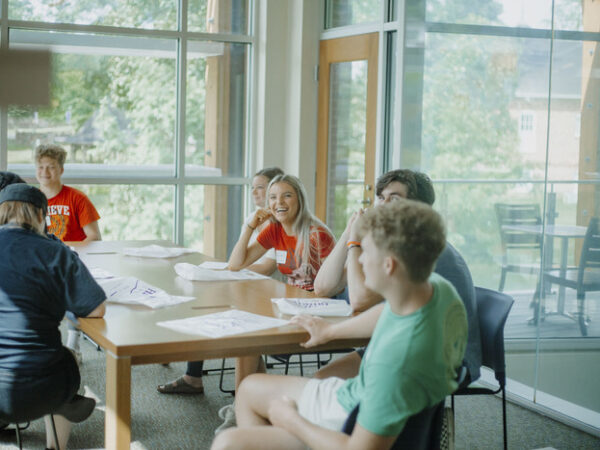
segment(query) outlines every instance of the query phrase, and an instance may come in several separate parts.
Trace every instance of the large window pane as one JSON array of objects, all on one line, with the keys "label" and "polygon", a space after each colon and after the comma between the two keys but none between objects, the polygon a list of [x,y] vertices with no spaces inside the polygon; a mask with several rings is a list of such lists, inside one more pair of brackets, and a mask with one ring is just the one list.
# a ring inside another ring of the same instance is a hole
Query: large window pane
[{"label": "large window pane", "polygon": [[188,31],[218,33],[223,33],[246,34],[249,11],[249,0],[189,0],[188,5]]},{"label": "large window pane", "polygon": [[51,105],[47,108],[10,108],[8,121],[9,164],[31,162],[31,151],[36,144],[54,142],[64,145],[69,152],[68,162],[73,163],[126,165],[137,171],[140,166],[150,166],[169,175],[173,173],[176,90],[175,40],[149,39],[39,32],[17,30],[10,33],[12,49],[44,42],[53,52],[52,62]]},{"label": "large window pane", "polygon": [[174,192],[174,186],[170,185],[71,185],[86,193],[100,214],[99,225],[103,240],[149,240],[154,239],[173,240]]},{"label": "large window pane", "polygon": [[92,0],[60,1],[34,0],[9,0],[9,18],[15,20],[22,20],[61,23],[70,23],[92,25],[102,25],[154,29],[177,29],[177,8],[178,0],[163,0],[159,1],[149,0],[106,0],[102,1]]},{"label": "large window pane", "polygon": [[380,4],[380,0],[327,0],[325,11],[325,28],[332,28],[351,25],[374,22],[379,20],[381,11]]},{"label": "large window pane", "polygon": [[214,175],[218,176],[222,174],[240,176],[244,174],[244,158],[246,122],[246,75],[248,46],[244,44],[228,44],[213,42],[202,42],[190,41],[188,48],[188,62],[186,120],[186,174],[191,175],[201,167],[206,175]]},{"label": "large window pane", "polygon": [[242,200],[244,190],[242,186],[193,185],[185,187],[185,227],[184,246],[195,248],[203,253],[221,260],[226,260],[238,239],[243,219],[242,214]]}]

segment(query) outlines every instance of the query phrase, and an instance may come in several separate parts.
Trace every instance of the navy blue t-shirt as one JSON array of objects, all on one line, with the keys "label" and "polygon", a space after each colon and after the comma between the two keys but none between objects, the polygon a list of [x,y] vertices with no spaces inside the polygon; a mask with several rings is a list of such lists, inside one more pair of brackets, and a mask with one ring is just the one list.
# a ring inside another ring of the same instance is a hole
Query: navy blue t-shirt
[{"label": "navy blue t-shirt", "polygon": [[48,238],[26,229],[6,225],[0,227],[0,288],[7,296],[0,296],[0,368],[14,370],[42,369],[51,366],[60,358],[61,338],[58,327],[67,310],[78,316],[85,317],[100,305],[107,297],[76,254],[60,241]]},{"label": "navy blue t-shirt", "polygon": [[474,285],[467,264],[457,250],[451,244],[447,242],[445,248],[438,258],[434,271],[449,281],[454,287],[460,296],[464,304],[467,313],[468,331],[468,339],[464,359],[470,375],[470,380],[473,381],[479,378],[482,357],[481,354],[481,344]]}]

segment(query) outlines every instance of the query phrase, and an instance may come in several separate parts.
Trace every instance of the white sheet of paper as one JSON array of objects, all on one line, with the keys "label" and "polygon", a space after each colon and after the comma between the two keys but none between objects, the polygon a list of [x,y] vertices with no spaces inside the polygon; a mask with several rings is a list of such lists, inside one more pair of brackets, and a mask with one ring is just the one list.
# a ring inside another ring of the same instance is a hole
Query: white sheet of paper
[{"label": "white sheet of paper", "polygon": [[151,245],[143,247],[130,247],[122,249],[123,254],[129,256],[160,258],[168,258],[177,257],[189,253],[193,253],[197,250],[176,247],[172,248],[163,247],[159,245]]},{"label": "white sheet of paper", "polygon": [[108,271],[104,269],[96,267],[89,269],[90,273],[93,277],[94,279],[99,280],[104,279],[115,278],[115,275]]},{"label": "white sheet of paper", "polygon": [[113,278],[96,280],[106,293],[108,301],[112,302],[130,304],[141,304],[154,309],[170,306],[193,300],[194,297],[173,296],[160,289],[146,283],[133,277],[117,277]]},{"label": "white sheet of paper", "polygon": [[220,270],[222,270],[226,268],[228,264],[227,262],[207,261],[206,261],[201,264],[198,267],[205,269]]},{"label": "white sheet of paper", "polygon": [[322,316],[350,316],[352,313],[352,307],[344,300],[325,298],[274,298],[270,300],[277,305],[280,311],[284,314],[294,315],[301,314],[308,314]]},{"label": "white sheet of paper", "polygon": [[199,266],[188,263],[179,263],[174,266],[175,273],[186,280],[197,281],[225,281],[248,280],[257,280],[268,279],[270,278],[246,269],[237,272],[226,270],[213,270],[199,267]]},{"label": "white sheet of paper", "polygon": [[266,316],[259,315],[239,310],[229,310],[221,312],[176,320],[157,322],[157,325],[172,329],[186,334],[203,335],[214,338],[256,331],[286,325],[289,321]]}]

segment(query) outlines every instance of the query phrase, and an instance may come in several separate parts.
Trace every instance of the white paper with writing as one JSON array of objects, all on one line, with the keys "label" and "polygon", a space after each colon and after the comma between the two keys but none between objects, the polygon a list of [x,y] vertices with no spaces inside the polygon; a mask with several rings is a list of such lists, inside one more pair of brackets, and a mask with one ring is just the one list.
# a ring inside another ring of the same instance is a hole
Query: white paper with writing
[{"label": "white paper with writing", "polygon": [[106,293],[108,301],[112,302],[130,304],[141,304],[154,309],[175,305],[195,299],[193,297],[175,296],[167,294],[166,292],[133,277],[115,277],[113,278],[97,279],[98,283]]},{"label": "white paper with writing", "polygon": [[270,300],[277,305],[281,313],[290,315],[307,314],[322,316],[350,316],[352,313],[352,308],[346,301],[342,300],[326,298],[274,298]]},{"label": "white paper with writing", "polygon": [[213,270],[199,267],[199,266],[187,263],[179,263],[174,266],[175,272],[181,277],[187,280],[196,281],[224,281],[247,280],[257,280],[270,279],[268,277],[246,269],[238,271],[220,270]]},{"label": "white paper with writing", "polygon": [[239,310],[230,310],[216,313],[176,320],[157,322],[157,325],[165,327],[182,333],[198,335],[203,335],[214,338],[251,332],[286,325],[289,321],[266,316],[259,315]]},{"label": "white paper with writing", "polygon": [[197,250],[176,247],[172,248],[163,247],[159,245],[151,245],[143,247],[132,247],[124,248],[122,252],[124,255],[141,257],[160,258],[168,258],[177,257],[189,253],[193,253]]}]

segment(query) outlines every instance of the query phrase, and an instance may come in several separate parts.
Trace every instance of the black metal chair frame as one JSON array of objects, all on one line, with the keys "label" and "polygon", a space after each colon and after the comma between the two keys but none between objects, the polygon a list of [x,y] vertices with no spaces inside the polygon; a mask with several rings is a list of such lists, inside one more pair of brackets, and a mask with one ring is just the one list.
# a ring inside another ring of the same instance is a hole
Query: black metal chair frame
[{"label": "black metal chair frame", "polygon": [[[22,440],[21,431],[26,430],[29,426],[31,422],[27,422],[23,427],[18,423],[14,423],[17,445],[20,450],[22,450]],[[60,450],[60,446],[57,434],[53,415],[50,415],[50,421],[54,438],[54,441],[56,445],[56,450]],[[5,430],[10,430],[10,428],[6,428]]]},{"label": "black metal chair frame", "polygon": [[[587,330],[589,319],[585,314],[585,296],[587,291],[600,291],[600,219],[597,217],[591,217],[583,244],[580,257],[579,266],[566,268],[565,276],[561,276],[560,271],[555,269],[548,270],[544,271],[542,279],[544,284],[558,284],[576,290],[577,306],[577,313],[575,318],[570,314],[563,314],[578,321],[582,336],[587,336]],[[536,309],[534,313],[534,322],[537,323],[537,319],[541,314],[537,310],[540,297],[540,283],[538,283],[532,303]]]},{"label": "black metal chair frame", "polygon": [[492,395],[501,394],[502,404],[503,436],[504,450],[507,446],[506,394],[506,373],[504,343],[504,326],[514,301],[511,297],[503,293],[475,286],[479,324],[482,347],[482,365],[493,370],[499,386],[496,390],[483,387],[460,387],[451,397],[452,408],[454,411],[454,396],[459,395]]},{"label": "black metal chair frame", "polygon": [[541,261],[542,237],[534,234],[513,230],[505,230],[504,225],[542,225],[540,207],[536,204],[514,204],[496,203],[494,206],[499,227],[501,240],[502,252],[502,271],[498,289],[501,293],[504,289],[507,273],[511,272],[535,274],[539,273],[539,263],[525,264],[515,264],[511,263],[509,253],[522,252],[526,251],[536,252]]}]

